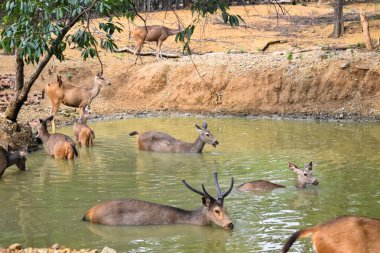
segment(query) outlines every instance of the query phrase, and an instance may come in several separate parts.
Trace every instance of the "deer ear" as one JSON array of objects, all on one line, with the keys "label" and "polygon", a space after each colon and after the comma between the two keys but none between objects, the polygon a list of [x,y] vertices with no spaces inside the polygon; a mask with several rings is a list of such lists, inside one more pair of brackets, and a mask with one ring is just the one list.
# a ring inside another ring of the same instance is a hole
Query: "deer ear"
[{"label": "deer ear", "polygon": [[54,115],[49,116],[47,119],[46,117],[46,121],[52,121],[54,117]]},{"label": "deer ear", "polygon": [[208,198],[204,197],[202,197],[202,204],[206,207],[210,207],[210,200]]},{"label": "deer ear", "polygon": [[290,170],[295,171],[293,170],[298,169],[298,167],[293,163],[289,162],[288,165]]},{"label": "deer ear", "polygon": [[203,129],[207,129],[208,125],[206,121],[204,121],[202,125]]},{"label": "deer ear", "polygon": [[195,123],[195,127],[199,130],[203,130],[201,127],[196,124]]},{"label": "deer ear", "polygon": [[307,170],[311,171],[312,169],[312,160],[306,167]]}]

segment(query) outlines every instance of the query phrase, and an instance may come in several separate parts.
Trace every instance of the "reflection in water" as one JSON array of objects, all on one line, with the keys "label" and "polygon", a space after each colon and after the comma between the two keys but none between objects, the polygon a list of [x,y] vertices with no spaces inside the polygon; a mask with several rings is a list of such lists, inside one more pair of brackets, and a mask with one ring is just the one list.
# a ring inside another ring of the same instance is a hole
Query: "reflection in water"
[{"label": "reflection in water", "polygon": [[[355,214],[378,217],[378,207],[372,203],[380,203],[380,194],[378,184],[380,180],[379,124],[335,123],[320,123],[300,121],[271,121],[230,118],[220,119],[207,119],[210,129],[221,144],[216,148],[207,145],[201,154],[166,154],[138,151],[135,139],[127,135],[134,130],[142,132],[152,130],[169,133],[179,139],[190,142],[195,139],[194,123],[204,119],[184,118],[146,118],[104,122],[95,122],[90,124],[98,136],[94,147],[80,149],[78,158],[71,161],[53,159],[40,150],[27,156],[27,172],[7,170],[0,182],[0,226],[3,232],[0,238],[0,246],[18,242],[26,246],[46,247],[56,243],[70,247],[85,248],[101,248],[106,245],[120,251],[187,252],[278,252],[287,238],[297,230],[343,214]],[[83,213],[97,203],[107,200],[132,198],[170,205],[190,210],[198,208],[202,203],[200,197],[186,188],[181,181],[184,177],[192,186],[199,188],[203,182],[212,195],[216,193],[212,177],[213,170],[217,170],[222,191],[227,189],[232,175],[237,185],[243,182],[262,179],[283,185],[287,188],[261,193],[239,192],[235,190],[226,198],[224,203],[235,226],[231,233],[212,226],[203,227],[184,225],[133,227],[111,227],[88,224],[81,221]],[[288,168],[288,161],[298,164],[307,161],[314,161],[314,174],[321,184],[298,190],[294,187],[295,178]],[[292,248],[293,252],[312,252],[310,242],[300,240]],[[72,136],[72,128],[59,129],[66,134]]]}]

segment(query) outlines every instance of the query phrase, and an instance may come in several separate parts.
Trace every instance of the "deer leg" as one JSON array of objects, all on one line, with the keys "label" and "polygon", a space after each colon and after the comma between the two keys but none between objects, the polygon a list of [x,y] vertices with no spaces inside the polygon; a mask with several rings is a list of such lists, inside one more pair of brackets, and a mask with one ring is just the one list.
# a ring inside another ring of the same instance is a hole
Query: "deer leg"
[{"label": "deer leg", "polygon": [[[57,105],[53,106],[55,105],[53,105],[50,112],[50,115],[54,115],[55,116],[58,110],[59,104]],[[52,133],[55,133],[56,132],[55,117],[54,117],[51,123],[52,125]]]},{"label": "deer leg", "polygon": [[161,48],[163,40],[162,42],[161,40],[157,42],[157,60],[161,57],[162,58]]},{"label": "deer leg", "polygon": [[143,43],[143,42],[141,43],[136,43],[136,49],[135,51],[136,59],[134,64],[136,64],[138,59],[139,57],[142,63],[142,59],[140,53],[142,49]]}]

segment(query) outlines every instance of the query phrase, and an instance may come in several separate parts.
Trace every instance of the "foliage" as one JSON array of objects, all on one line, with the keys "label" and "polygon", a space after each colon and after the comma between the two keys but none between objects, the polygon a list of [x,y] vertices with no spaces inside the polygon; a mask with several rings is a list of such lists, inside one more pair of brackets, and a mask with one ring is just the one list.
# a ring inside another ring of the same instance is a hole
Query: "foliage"
[{"label": "foliage", "polygon": [[[95,57],[97,53],[96,47],[97,42],[89,28],[89,23],[93,15],[112,16],[119,16],[124,14],[133,19],[134,17],[131,5],[129,1],[115,1],[110,0],[106,1],[86,0],[54,0],[42,1],[34,0],[30,1],[18,0],[7,0],[4,5],[6,14],[3,19],[4,27],[0,39],[0,49],[4,49],[5,52],[10,52],[17,48],[26,63],[38,63],[41,57],[47,52],[50,52],[60,61],[64,60],[64,52],[68,42],[77,44],[82,51],[82,55],[85,60],[88,56]],[[112,50],[116,48],[112,38],[114,31],[121,31],[121,24],[113,21],[110,17],[106,22],[99,22],[99,29],[105,33],[105,40],[100,43],[108,50]],[[74,34],[66,34],[71,27],[79,22]]]},{"label": "foliage", "polygon": [[191,54],[190,43],[191,37],[193,34],[197,23],[200,19],[205,17],[208,15],[212,15],[216,14],[220,12],[223,19],[224,23],[233,26],[239,26],[240,22],[244,22],[243,18],[239,15],[233,15],[228,13],[229,8],[228,1],[224,0],[192,0],[191,10],[193,17],[196,16],[192,23],[186,27],[179,33],[177,35],[175,39],[177,43],[179,41],[183,43],[183,50],[190,54]]}]

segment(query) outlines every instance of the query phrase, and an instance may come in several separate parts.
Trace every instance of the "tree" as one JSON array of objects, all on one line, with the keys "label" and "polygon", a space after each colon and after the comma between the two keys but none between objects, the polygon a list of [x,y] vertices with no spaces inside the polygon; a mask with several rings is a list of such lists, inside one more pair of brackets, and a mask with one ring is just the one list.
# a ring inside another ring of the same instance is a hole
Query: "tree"
[{"label": "tree", "polygon": [[338,38],[342,36],[344,32],[343,13],[343,8],[344,0],[333,0],[334,12],[334,25],[333,34],[332,34],[334,38]]},{"label": "tree", "polygon": [[[51,59],[55,57],[60,61],[64,61],[64,52],[68,43],[74,43],[82,50],[81,54],[84,60],[89,57],[98,57],[102,71],[102,65],[97,49],[98,43],[90,30],[90,22],[95,17],[109,17],[106,21],[99,23],[99,29],[105,33],[106,39],[100,40],[100,46],[110,51],[118,48],[112,39],[113,32],[122,32],[122,25],[114,20],[122,15],[133,21],[136,15],[146,22],[139,14],[134,0],[43,0],[8,0],[3,5],[5,9],[5,16],[3,17],[4,27],[0,37],[0,48],[8,53],[15,52],[16,70],[16,95],[5,111],[5,117],[15,123],[19,112],[26,99],[30,90],[42,71]],[[189,43],[196,24],[196,20],[209,14],[214,14],[220,10],[225,23],[237,26],[242,19],[238,16],[230,15],[227,11],[229,6],[226,2],[218,0],[191,0],[191,10],[196,19],[188,26],[175,39],[184,43],[184,49],[190,50]],[[36,64],[37,66],[33,73],[24,82],[24,64]],[[75,32],[70,32],[75,25],[79,25]]]}]

